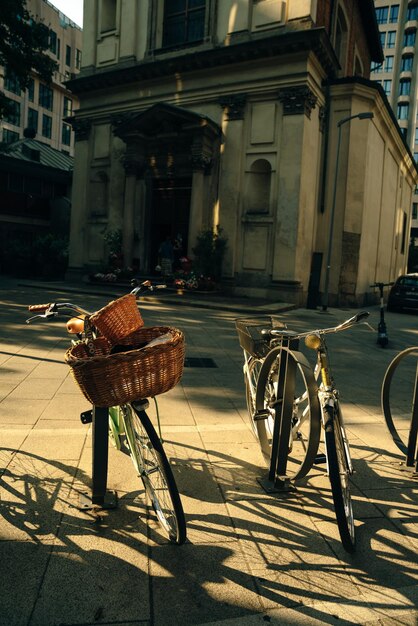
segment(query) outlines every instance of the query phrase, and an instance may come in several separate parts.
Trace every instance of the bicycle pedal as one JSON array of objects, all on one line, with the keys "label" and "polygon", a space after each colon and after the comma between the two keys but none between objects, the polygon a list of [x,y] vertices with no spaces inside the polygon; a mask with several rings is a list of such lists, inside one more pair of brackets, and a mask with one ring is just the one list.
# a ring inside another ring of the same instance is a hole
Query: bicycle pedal
[{"label": "bicycle pedal", "polygon": [[92,422],[93,417],[92,414],[92,409],[85,411],[80,414],[80,419],[83,424],[93,423]]},{"label": "bicycle pedal", "polygon": [[270,414],[271,413],[267,410],[259,410],[261,411],[258,411],[254,414],[253,419],[255,421],[259,421],[264,420],[269,418]]},{"label": "bicycle pedal", "polygon": [[321,464],[326,462],[326,455],[324,454],[319,454],[315,457],[314,464]]}]

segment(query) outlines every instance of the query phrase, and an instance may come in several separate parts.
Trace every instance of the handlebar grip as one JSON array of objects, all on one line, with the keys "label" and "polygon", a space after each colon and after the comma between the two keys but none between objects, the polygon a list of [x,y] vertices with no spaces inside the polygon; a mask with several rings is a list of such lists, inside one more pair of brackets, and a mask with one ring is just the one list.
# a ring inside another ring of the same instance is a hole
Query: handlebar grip
[{"label": "handlebar grip", "polygon": [[46,303],[48,304],[44,304],[30,305],[28,306],[28,310],[32,312],[37,312],[42,313],[46,311],[51,305],[51,303]]}]

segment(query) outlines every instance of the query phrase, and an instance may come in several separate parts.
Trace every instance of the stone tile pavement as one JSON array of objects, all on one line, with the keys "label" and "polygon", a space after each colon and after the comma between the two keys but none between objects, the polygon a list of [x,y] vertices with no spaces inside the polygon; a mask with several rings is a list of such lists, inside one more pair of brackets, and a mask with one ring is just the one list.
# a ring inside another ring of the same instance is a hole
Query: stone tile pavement
[{"label": "stone tile pavement", "polygon": [[[358,545],[355,555],[348,555],[341,547],[331,505],[329,483],[321,466],[316,467],[290,497],[266,495],[256,479],[267,472],[247,420],[240,348],[235,334],[234,317],[276,309],[292,329],[333,325],[353,312],[334,308],[327,312],[288,309],[255,301],[163,298],[145,301],[141,307],[146,324],[173,324],[185,330],[188,357],[212,357],[216,368],[186,368],[180,385],[159,399],[165,443],[181,493],[188,524],[188,542],[181,547],[169,545],[158,533],[158,527],[143,498],[143,491],[128,457],[110,448],[108,487],[118,492],[119,504],[117,510],[88,512],[77,509],[78,493],[91,486],[91,427],[80,424],[79,413],[89,407],[70,377],[62,356],[68,344],[61,321],[26,326],[27,304],[51,300],[73,300],[94,311],[108,302],[107,292],[66,293],[67,285],[33,285],[25,281],[1,279],[0,416],[0,552],[4,578],[0,593],[0,626],[43,626],[95,624],[169,626],[189,624],[255,625],[267,623],[297,626],[324,624],[418,625],[418,482],[401,468],[402,457],[386,432],[380,408],[380,388],[387,365],[398,351],[417,342],[417,316],[408,314],[387,314],[390,344],[384,351],[376,344],[376,336],[362,327],[332,337],[329,342],[334,372],[340,389],[355,465],[353,492]],[[372,306],[372,324],[378,325],[378,309]],[[399,389],[408,387],[402,378]]]}]

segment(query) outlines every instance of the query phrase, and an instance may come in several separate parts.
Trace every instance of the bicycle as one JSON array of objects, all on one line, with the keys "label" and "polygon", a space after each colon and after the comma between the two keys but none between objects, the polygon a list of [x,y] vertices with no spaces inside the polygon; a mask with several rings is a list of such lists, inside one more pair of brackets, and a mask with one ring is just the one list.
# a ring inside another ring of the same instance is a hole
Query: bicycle
[{"label": "bicycle", "polygon": [[[244,351],[244,372],[246,388],[247,405],[254,432],[258,438],[263,455],[270,467],[270,480],[274,475],[277,482],[295,481],[305,477],[315,463],[326,461],[338,527],[343,547],[351,554],[355,549],[355,534],[354,517],[349,486],[349,478],[353,473],[353,469],[348,440],[343,421],[338,392],[331,372],[325,335],[346,330],[359,323],[366,323],[369,312],[361,312],[336,326],[299,333],[282,328],[277,328],[273,318],[267,326],[255,320],[236,320],[240,344]],[[307,347],[316,351],[316,364],[314,372],[305,357],[297,348],[303,338]],[[321,426],[324,432],[325,458],[318,454]],[[315,381],[320,375],[319,387]]]},{"label": "bicycle", "polygon": [[[381,394],[381,405],[386,427],[396,446],[406,457],[405,464],[407,468],[413,467],[416,462],[415,472],[418,473],[418,450],[417,446],[418,432],[418,371],[417,367],[418,345],[407,348],[396,355],[388,366],[383,380]],[[413,397],[406,395],[405,390],[409,386],[413,391]]]},{"label": "bicycle", "polygon": [[[132,312],[136,324],[143,322],[135,301],[137,297],[166,285],[152,285],[150,281],[146,281],[133,289],[130,294],[112,302],[99,311],[93,314],[79,306],[68,302],[43,304],[29,306],[29,311],[38,313],[27,320],[28,324],[36,319],[50,320],[64,311],[72,312],[66,330],[76,337],[66,355],[66,359],[81,390],[93,406],[92,410],[83,412],[80,417],[83,423],[93,422],[93,488],[92,505],[99,504],[106,508],[107,443],[109,438],[115,448],[129,454],[164,533],[172,543],[183,544],[186,539],[186,524],[182,503],[172,470],[162,444],[160,424],[156,395],[177,384],[182,372],[184,359],[184,337],[181,331],[167,327],[139,328],[123,337],[114,328],[115,324],[124,324],[127,311]],[[149,406],[148,397],[153,397],[157,413],[159,436],[146,412]],[[143,380],[149,370],[151,361],[160,358],[159,371],[152,371],[149,379]],[[165,375],[168,368],[173,379],[159,383],[159,378]],[[141,386],[147,390],[146,394],[137,395]],[[159,384],[161,389],[154,394],[151,389]],[[120,403],[111,402],[119,397],[123,399]],[[168,352],[168,345],[173,356],[165,357]],[[126,309],[127,303],[137,311]],[[113,502],[108,504],[108,509],[116,506]],[[133,374],[134,366],[141,370]],[[102,334],[105,329],[107,337]]]}]

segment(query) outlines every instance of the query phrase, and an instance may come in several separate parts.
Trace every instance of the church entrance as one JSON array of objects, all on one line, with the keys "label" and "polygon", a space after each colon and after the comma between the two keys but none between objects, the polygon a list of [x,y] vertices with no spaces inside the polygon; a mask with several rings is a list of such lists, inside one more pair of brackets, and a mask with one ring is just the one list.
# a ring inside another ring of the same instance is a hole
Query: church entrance
[{"label": "church entrance", "polygon": [[176,257],[187,255],[188,236],[192,177],[184,177],[184,178],[166,179],[153,179],[151,214],[150,251],[150,267],[154,269],[158,261],[158,250],[161,243],[165,240],[167,236],[171,237],[173,244],[176,239],[180,239],[182,243],[181,249],[177,251]]}]

